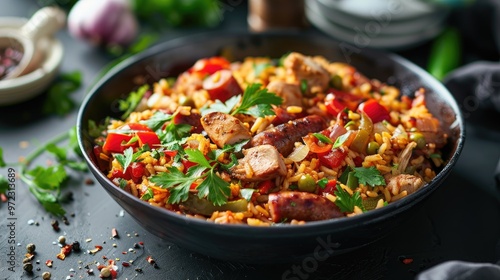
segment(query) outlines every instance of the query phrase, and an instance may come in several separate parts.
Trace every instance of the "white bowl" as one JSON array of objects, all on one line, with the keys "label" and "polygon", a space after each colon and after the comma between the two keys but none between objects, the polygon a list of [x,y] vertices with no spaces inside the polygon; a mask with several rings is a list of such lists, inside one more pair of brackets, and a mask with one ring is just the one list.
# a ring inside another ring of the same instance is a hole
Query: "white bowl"
[{"label": "white bowl", "polygon": [[[0,105],[9,105],[27,100],[43,92],[55,78],[58,72],[63,56],[63,47],[60,41],[55,38],[49,37],[40,40],[36,47],[42,48],[45,58],[39,67],[32,72],[22,76],[12,79],[0,80]],[[4,27],[13,28],[19,28],[29,20],[25,18],[9,17],[0,18],[0,28]]]}]

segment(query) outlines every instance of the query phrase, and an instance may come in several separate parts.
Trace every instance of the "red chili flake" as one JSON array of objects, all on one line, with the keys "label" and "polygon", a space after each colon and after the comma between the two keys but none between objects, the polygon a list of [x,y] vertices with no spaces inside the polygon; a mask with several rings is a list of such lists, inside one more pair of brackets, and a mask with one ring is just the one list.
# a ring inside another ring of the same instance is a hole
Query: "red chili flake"
[{"label": "red chili flake", "polygon": [[144,246],[144,242],[141,241],[137,243],[139,243],[139,245]]},{"label": "red chili flake", "polygon": [[58,259],[63,260],[67,257],[66,256],[70,254],[73,246],[68,244],[63,247],[62,247],[60,252],[57,256]]},{"label": "red chili flake", "polygon": [[104,254],[102,257],[105,261],[107,258]]},{"label": "red chili flake", "polygon": [[117,271],[115,270],[110,268],[111,276],[112,279],[116,279],[117,275]]},{"label": "red chili flake", "polygon": [[127,267],[131,266],[130,265],[130,263],[126,262],[122,262],[122,266]]},{"label": "red chili flake", "polygon": [[51,260],[47,260],[45,263],[47,267],[52,267],[53,263],[53,261]]},{"label": "red chili flake", "polygon": [[55,232],[56,230],[56,232],[60,231],[59,224],[60,223],[56,220],[52,220],[51,223],[51,225]]},{"label": "red chili flake", "polygon": [[90,178],[88,178],[85,180],[85,184],[88,185],[94,185],[94,181]]},{"label": "red chili flake", "polygon": [[114,238],[118,238],[119,236],[118,237],[118,233],[116,229],[117,228],[112,228],[112,237]]},{"label": "red chili flake", "polygon": [[154,268],[158,268],[158,266],[155,261],[151,256],[148,256],[146,259],[148,263],[151,263],[149,264],[153,265]]},{"label": "red chili flake", "polygon": [[90,255],[91,254],[95,254],[100,251],[101,251],[103,247],[99,245],[95,245],[95,249],[89,250]]},{"label": "red chili flake", "polygon": [[410,264],[414,261],[413,260],[412,258],[406,258],[401,261],[406,265]]},{"label": "red chili flake", "polygon": [[123,251],[122,254],[125,255],[128,253],[125,251]]}]

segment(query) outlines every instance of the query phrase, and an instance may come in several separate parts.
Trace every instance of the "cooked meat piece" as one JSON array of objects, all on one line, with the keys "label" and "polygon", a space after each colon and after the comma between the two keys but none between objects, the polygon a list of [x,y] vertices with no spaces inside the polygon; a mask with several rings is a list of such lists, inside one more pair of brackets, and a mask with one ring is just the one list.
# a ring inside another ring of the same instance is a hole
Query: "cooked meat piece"
[{"label": "cooked meat piece", "polygon": [[300,89],[298,85],[292,84],[287,83],[282,81],[271,81],[267,86],[268,91],[274,93],[279,96],[283,98],[282,106],[302,106],[302,94]]},{"label": "cooked meat piece", "polygon": [[287,169],[282,157],[276,149],[276,148],[270,145],[261,145],[243,151],[244,157],[238,160],[238,164],[230,169],[231,174],[233,177],[242,181],[263,181],[275,178],[279,176],[285,176],[287,173]]},{"label": "cooked meat piece", "polygon": [[439,120],[432,118],[429,117],[425,118],[417,118],[416,122],[416,126],[424,137],[427,143],[434,143],[436,146],[436,148],[441,148],[445,146],[447,142],[447,134],[443,132],[443,131],[440,127]]},{"label": "cooked meat piece", "polygon": [[301,138],[309,133],[318,132],[326,128],[326,123],[324,119],[319,116],[311,115],[306,117],[288,122],[262,132],[254,136],[250,142],[250,145],[254,147],[265,144],[273,145],[285,157],[291,153],[294,147],[294,143],[301,140]]},{"label": "cooked meat piece", "polygon": [[274,222],[280,222],[286,219],[289,221],[293,219],[303,221],[315,221],[343,217],[344,215],[340,210],[337,205],[326,198],[315,194],[305,192],[293,191],[288,192],[274,193],[269,194],[269,208],[271,217]]},{"label": "cooked meat piece", "polygon": [[277,126],[281,124],[289,122],[289,121],[294,120],[300,118],[302,118],[307,115],[304,111],[300,113],[291,113],[287,112],[287,110],[281,107],[276,107],[272,109],[275,113],[275,116],[271,123],[272,125]]},{"label": "cooked meat piece", "polygon": [[191,110],[191,113],[188,115],[186,115],[181,112],[175,115],[175,116],[173,120],[175,124],[187,124],[192,126],[191,132],[194,133],[201,133],[203,129],[200,119],[201,119],[201,115],[198,113]]},{"label": "cooked meat piece", "polygon": [[308,93],[314,93],[326,90],[328,86],[330,80],[330,76],[327,70],[324,69],[320,64],[316,62],[311,58],[298,53],[293,52],[288,55],[284,61],[284,66],[286,70],[287,74],[294,78],[295,81],[300,82],[303,80],[306,80],[308,85]]},{"label": "cooked meat piece", "polygon": [[407,191],[407,194],[412,194],[422,186],[423,186],[424,182],[421,178],[413,175],[405,174],[402,174],[395,176],[388,179],[387,189],[393,194],[395,195],[403,191]]},{"label": "cooked meat piece", "polygon": [[238,119],[230,115],[224,113],[218,112],[213,112],[208,114],[201,118],[201,123],[204,129],[214,144],[215,143],[218,147],[223,148],[227,144],[231,145],[242,141],[243,140],[250,139],[251,135],[249,129],[243,125],[243,123]]}]

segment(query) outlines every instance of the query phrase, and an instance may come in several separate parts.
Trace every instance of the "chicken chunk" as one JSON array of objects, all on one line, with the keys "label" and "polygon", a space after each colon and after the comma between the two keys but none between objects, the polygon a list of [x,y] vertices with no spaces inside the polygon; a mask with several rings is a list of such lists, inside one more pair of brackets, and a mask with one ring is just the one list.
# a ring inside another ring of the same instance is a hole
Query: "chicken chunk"
[{"label": "chicken chunk", "polygon": [[292,84],[287,83],[282,81],[271,81],[267,86],[268,91],[274,93],[278,96],[282,97],[283,101],[282,106],[302,106],[302,96],[301,91],[298,85]]},{"label": "chicken chunk", "polygon": [[284,66],[288,75],[293,78],[296,82],[307,81],[308,88],[307,89],[307,93],[315,93],[326,90],[328,86],[330,80],[330,76],[327,70],[326,70],[318,63],[311,58],[295,52],[293,52],[288,55],[284,61]]},{"label": "chicken chunk", "polygon": [[424,182],[421,178],[413,175],[405,174],[401,174],[396,176],[395,176],[388,179],[387,189],[393,194],[395,195],[406,190],[408,195],[413,193],[423,186]]},{"label": "chicken chunk", "polygon": [[279,176],[285,176],[287,172],[286,166],[282,157],[279,153],[276,148],[270,145],[261,145],[243,151],[244,157],[238,160],[238,164],[230,169],[231,174],[233,177],[242,181],[248,181],[252,182],[257,181],[263,181],[273,179]]},{"label": "chicken chunk", "polygon": [[210,138],[218,147],[223,148],[226,144],[231,145],[251,138],[251,134],[248,128],[238,119],[228,114],[223,113],[219,112],[213,112],[208,114],[201,118],[201,123],[204,129],[207,133]]}]

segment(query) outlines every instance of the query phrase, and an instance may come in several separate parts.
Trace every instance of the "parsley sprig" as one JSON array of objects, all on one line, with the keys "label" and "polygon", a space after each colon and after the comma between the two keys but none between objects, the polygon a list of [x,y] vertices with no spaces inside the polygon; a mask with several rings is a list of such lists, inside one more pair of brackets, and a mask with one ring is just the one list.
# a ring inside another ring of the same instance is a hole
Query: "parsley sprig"
[{"label": "parsley sprig", "polygon": [[265,88],[261,89],[262,85],[258,83],[255,83],[248,86],[245,90],[242,97],[241,95],[233,96],[224,103],[218,100],[208,108],[202,109],[203,115],[213,112],[221,112],[233,115],[242,114],[246,114],[258,117],[262,117],[275,114],[271,105],[278,105],[282,104],[283,99],[275,94],[270,92]]},{"label": "parsley sprig", "polygon": [[[45,145],[41,145],[31,153],[20,163],[6,163],[3,159],[3,151],[0,147],[0,167],[17,166],[20,168],[19,173],[20,179],[27,185],[29,190],[47,211],[57,216],[62,216],[66,213],[61,204],[63,199],[61,192],[64,182],[69,178],[68,170],[71,169],[78,171],[86,171],[87,167],[85,163],[78,158],[81,154],[76,139],[76,127],[73,127],[70,131],[60,135],[47,142]],[[36,166],[30,170],[30,164],[46,152],[52,154],[56,160],[55,164],[50,166]],[[8,188],[7,180],[4,176],[0,175],[0,193],[5,193]],[[68,140],[68,144],[64,147],[56,145],[64,140]],[[77,157],[69,156],[68,150],[73,152]]]},{"label": "parsley sprig", "polygon": [[361,210],[366,211],[362,203],[362,199],[359,191],[354,192],[352,196],[345,190],[341,187],[337,187],[337,189],[334,193],[336,197],[335,204],[339,207],[342,212],[351,213],[354,211],[354,206],[358,206]]},{"label": "parsley sprig", "polygon": [[207,158],[201,151],[194,149],[188,149],[184,150],[187,160],[196,164],[188,169],[185,175],[175,167],[169,167],[167,172],[156,175],[151,177],[150,181],[157,185],[170,191],[170,194],[168,202],[172,204],[176,204],[187,200],[191,187],[197,180],[202,179],[202,183],[195,188],[198,192],[198,197],[203,198],[205,197],[215,205],[220,206],[226,204],[231,191],[229,187],[229,183],[225,181],[218,175],[216,171],[218,167],[229,168],[238,162],[235,157],[231,157],[231,162],[225,165],[218,161],[219,156],[223,153],[231,151],[235,152],[239,152],[248,141],[248,140],[232,145],[227,145],[222,149],[218,149],[212,152],[208,153]]}]

